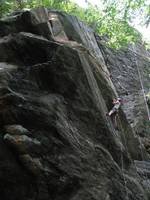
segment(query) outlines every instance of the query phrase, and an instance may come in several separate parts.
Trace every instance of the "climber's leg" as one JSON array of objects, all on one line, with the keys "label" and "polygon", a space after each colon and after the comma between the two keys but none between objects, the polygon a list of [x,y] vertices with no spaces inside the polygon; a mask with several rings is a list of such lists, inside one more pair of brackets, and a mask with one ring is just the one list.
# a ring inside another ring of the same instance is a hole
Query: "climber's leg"
[{"label": "climber's leg", "polygon": [[112,113],[110,117],[113,125],[116,130],[119,130],[117,120],[117,111],[115,111],[114,113],[113,111],[113,115]]},{"label": "climber's leg", "polygon": [[116,115],[114,117],[114,128],[117,130],[119,130],[118,126],[117,119],[118,114],[116,112]]},{"label": "climber's leg", "polygon": [[111,116],[111,120],[113,124],[114,127],[115,125],[115,119],[116,113],[113,113]]}]

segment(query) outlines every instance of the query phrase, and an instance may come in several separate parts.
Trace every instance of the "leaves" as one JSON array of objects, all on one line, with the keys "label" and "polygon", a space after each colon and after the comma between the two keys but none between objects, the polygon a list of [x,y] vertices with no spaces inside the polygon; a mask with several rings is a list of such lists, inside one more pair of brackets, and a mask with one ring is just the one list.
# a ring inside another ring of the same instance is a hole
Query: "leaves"
[{"label": "leaves", "polygon": [[134,42],[139,38],[141,38],[141,36],[134,28],[129,25],[133,19],[138,15],[136,14],[141,14],[142,22],[148,26],[150,22],[150,5],[146,2],[149,0],[103,0],[103,6],[101,7],[91,5],[87,0],[88,8],[81,8],[75,3],[70,0],[0,0],[0,17],[9,13],[13,10],[24,8],[33,8],[43,6],[67,12],[68,13],[77,16],[82,20],[88,23],[94,30],[98,32],[101,36],[106,35],[109,39],[108,45],[109,45],[115,48],[118,48]]}]

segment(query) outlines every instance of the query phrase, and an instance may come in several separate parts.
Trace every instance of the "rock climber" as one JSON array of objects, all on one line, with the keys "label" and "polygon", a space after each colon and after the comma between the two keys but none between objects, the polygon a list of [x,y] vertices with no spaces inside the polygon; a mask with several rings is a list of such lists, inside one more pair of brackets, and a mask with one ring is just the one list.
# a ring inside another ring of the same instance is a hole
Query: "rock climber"
[{"label": "rock climber", "polygon": [[111,117],[112,122],[116,130],[117,129],[118,130],[119,129],[117,125],[117,118],[116,117],[119,109],[122,103],[122,102],[121,98],[118,97],[117,99],[113,99],[113,105],[114,105],[112,109],[107,113],[105,114],[110,117]]},{"label": "rock climber", "polygon": [[113,106],[114,104],[113,108],[108,112],[110,113],[107,113],[107,117],[108,116],[116,115],[118,111],[118,110],[120,107],[122,103],[122,102],[121,98],[118,97],[117,99],[113,99]]},{"label": "rock climber", "polygon": [[149,93],[145,95],[147,104],[150,106],[150,93]]}]

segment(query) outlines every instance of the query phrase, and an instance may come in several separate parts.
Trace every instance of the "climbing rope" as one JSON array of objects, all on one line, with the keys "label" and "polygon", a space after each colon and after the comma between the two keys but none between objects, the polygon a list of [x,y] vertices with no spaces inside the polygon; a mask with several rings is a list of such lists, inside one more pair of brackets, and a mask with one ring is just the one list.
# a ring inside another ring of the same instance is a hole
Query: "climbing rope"
[{"label": "climbing rope", "polygon": [[[129,196],[127,187],[127,183],[126,178],[124,172],[124,168],[123,153],[123,147],[121,144],[120,148],[121,152],[121,169],[123,177],[124,184],[126,193],[127,200],[129,200]],[[121,127],[121,130],[123,130],[123,128],[121,122],[121,121],[118,114],[116,116],[116,120],[115,118],[117,124],[117,117],[119,119]],[[127,145],[126,140],[124,134],[123,135],[123,136],[125,148],[127,151]],[[121,140],[122,144],[123,144],[123,143]]]},{"label": "climbing rope", "polygon": [[127,187],[127,183],[124,172],[124,170],[123,172],[124,168],[123,155],[123,149],[121,144],[121,169],[123,177],[123,178],[125,189],[127,200],[129,200],[128,190]]},{"label": "climbing rope", "polygon": [[[146,170],[146,165],[144,161],[144,152],[143,152],[141,138],[139,136],[138,138],[140,145],[141,157],[142,157],[143,165],[145,168]],[[147,182],[149,178],[147,173],[145,173],[146,179]]]},{"label": "climbing rope", "polygon": [[135,53],[134,55],[135,57],[135,62],[137,69],[139,78],[142,91],[144,99],[144,101],[145,103],[148,116],[148,120],[150,120],[150,113],[147,102],[146,97],[144,90],[144,88],[141,75],[140,70],[138,64],[137,57],[136,56],[136,52],[135,54],[136,51],[134,45],[133,47],[133,51],[131,52]]},{"label": "climbing rope", "polygon": [[112,133],[114,136],[118,136],[117,135],[115,128],[114,128],[112,120],[111,120],[109,116],[108,118],[106,118],[108,126],[109,126],[112,131]]},{"label": "climbing rope", "polygon": [[147,60],[150,61],[150,58],[142,54],[137,53],[134,47],[133,46],[133,50],[129,48],[128,50],[133,53],[137,55],[138,56],[142,57],[143,58],[147,61]]},{"label": "climbing rope", "polygon": [[[143,163],[143,164],[146,170],[146,166],[144,162],[144,153],[143,152],[141,139],[138,137],[138,140],[140,144],[140,150]],[[127,144],[126,139],[124,134],[122,134],[123,136],[124,144],[127,151]],[[136,172],[137,177],[138,175],[138,170],[136,165],[134,161],[131,159],[133,163],[133,165],[135,166]],[[119,119],[119,115],[118,118],[120,122],[119,125],[120,123],[121,129],[122,131],[123,129],[120,118]],[[149,177],[148,179],[148,175],[146,172],[145,177],[146,175],[146,181],[148,181]],[[121,159],[122,165],[123,167],[123,156]],[[136,136],[135,132],[133,129],[134,136]],[[122,151],[122,148],[121,149]],[[126,184],[126,181],[125,182]]]}]

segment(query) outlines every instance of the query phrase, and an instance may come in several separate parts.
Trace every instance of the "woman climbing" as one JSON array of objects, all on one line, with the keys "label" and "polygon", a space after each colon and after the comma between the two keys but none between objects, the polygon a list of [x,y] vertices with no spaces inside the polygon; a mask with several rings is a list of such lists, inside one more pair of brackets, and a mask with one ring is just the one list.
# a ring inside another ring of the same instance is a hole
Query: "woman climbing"
[{"label": "woman climbing", "polygon": [[109,113],[106,114],[109,116],[111,116],[113,114],[117,114],[118,110],[120,107],[122,103],[122,102],[121,98],[116,98],[118,99],[113,99],[113,105],[114,105],[112,109],[111,109]]},{"label": "woman climbing", "polygon": [[113,108],[109,111],[110,112],[105,114],[110,117],[111,117],[112,121],[113,124],[116,129],[118,129],[116,119],[117,114],[120,107],[122,103],[122,102],[121,98],[116,98],[118,99],[113,99],[113,106],[114,104]]}]

